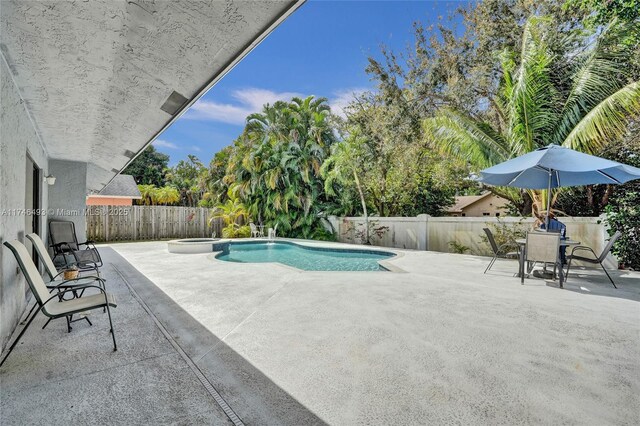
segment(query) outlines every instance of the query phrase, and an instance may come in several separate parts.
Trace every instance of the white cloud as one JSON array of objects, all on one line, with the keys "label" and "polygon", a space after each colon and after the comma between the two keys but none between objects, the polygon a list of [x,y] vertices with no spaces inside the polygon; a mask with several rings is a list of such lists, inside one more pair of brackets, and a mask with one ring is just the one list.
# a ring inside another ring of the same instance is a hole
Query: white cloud
[{"label": "white cloud", "polygon": [[289,100],[293,97],[302,95],[295,92],[275,92],[270,90],[253,88],[249,88],[234,91],[232,95],[237,102],[232,104],[200,100],[193,105],[184,117],[188,119],[214,121],[232,124],[244,124],[247,116],[252,113],[259,112],[266,103],[272,104],[279,100]]},{"label": "white cloud", "polygon": [[189,149],[192,151],[196,152],[200,152],[202,151],[201,148],[195,145],[191,145]]},{"label": "white cloud", "polygon": [[[297,92],[277,92],[265,89],[253,88],[245,88],[233,92],[232,97],[235,102],[228,103],[200,100],[194,104],[183,117],[187,119],[219,122],[240,125],[244,124],[249,114],[261,111],[265,104],[272,104],[279,100],[289,101],[293,97],[305,98],[305,95]],[[359,87],[337,90],[328,102],[334,114],[345,117],[344,108],[358,95],[369,89]]]},{"label": "white cloud", "polygon": [[355,97],[365,92],[370,89],[362,88],[351,88],[337,91],[333,94],[335,95],[329,102],[331,109],[334,114],[342,117],[346,117],[344,109],[351,103]]},{"label": "white cloud", "polygon": [[161,147],[171,149],[178,149],[178,146],[173,143],[164,140],[158,139],[156,139],[153,143],[153,145],[157,147]]}]

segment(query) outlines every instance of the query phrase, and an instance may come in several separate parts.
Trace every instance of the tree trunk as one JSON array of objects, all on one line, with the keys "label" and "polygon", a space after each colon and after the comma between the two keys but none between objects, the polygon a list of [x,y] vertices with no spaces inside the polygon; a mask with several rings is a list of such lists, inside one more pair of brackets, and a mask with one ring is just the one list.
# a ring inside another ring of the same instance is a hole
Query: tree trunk
[{"label": "tree trunk", "polygon": [[608,205],[609,201],[610,198],[613,192],[613,186],[611,185],[607,185],[601,201],[599,211],[597,212],[598,216],[604,208]]},{"label": "tree trunk", "polygon": [[593,195],[593,187],[592,185],[588,185],[586,186],[587,200],[588,206],[589,206],[593,214],[594,211],[595,213],[595,207]]},{"label": "tree trunk", "polygon": [[368,213],[364,196],[360,183],[358,176],[354,169],[353,174],[357,189],[359,193],[360,199],[362,205],[365,221],[365,244],[370,246],[369,229],[369,224]]}]

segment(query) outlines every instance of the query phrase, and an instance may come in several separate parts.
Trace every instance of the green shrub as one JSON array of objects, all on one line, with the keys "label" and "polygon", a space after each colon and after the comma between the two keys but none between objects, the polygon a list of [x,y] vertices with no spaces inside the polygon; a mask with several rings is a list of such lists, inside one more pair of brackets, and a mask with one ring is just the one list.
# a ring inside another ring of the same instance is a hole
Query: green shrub
[{"label": "green shrub", "polygon": [[[517,239],[526,238],[527,227],[523,222],[524,218],[522,218],[516,223],[510,222],[508,223],[498,218],[497,223],[487,223],[487,226],[491,231],[494,237],[496,243],[499,247],[507,243],[515,245]],[[484,232],[481,236],[481,241],[487,245],[491,252],[490,244],[486,235]]]},{"label": "green shrub", "polygon": [[640,191],[629,191],[622,194],[614,200],[606,207],[605,222],[608,225],[610,236],[618,230],[623,233],[613,248],[613,253],[624,266],[636,270],[640,270]]},{"label": "green shrub", "polygon": [[459,254],[463,254],[470,250],[470,248],[456,241],[451,241],[448,243],[453,253]]},{"label": "green shrub", "polygon": [[251,235],[251,231],[248,225],[241,226],[235,223],[231,223],[222,229],[222,234],[223,238],[247,238]]}]

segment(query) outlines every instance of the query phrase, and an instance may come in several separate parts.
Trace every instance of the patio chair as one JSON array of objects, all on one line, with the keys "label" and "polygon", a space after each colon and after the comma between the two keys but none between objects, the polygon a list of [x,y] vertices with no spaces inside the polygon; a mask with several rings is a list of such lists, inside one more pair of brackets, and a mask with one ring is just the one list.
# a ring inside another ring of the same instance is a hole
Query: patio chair
[{"label": "patio chair", "polygon": [[252,238],[256,238],[260,236],[260,232],[256,226],[252,221],[249,225],[250,227],[251,232],[251,236]]},{"label": "patio chair", "polygon": [[[545,264],[550,263],[554,265],[553,275],[555,280],[556,269],[558,271],[560,288],[563,288],[564,275],[561,262],[559,250],[561,237],[560,233],[551,232],[547,233],[535,232],[527,232],[526,245],[524,249],[524,262],[532,265],[528,268],[527,275],[528,277],[536,263],[541,262]],[[521,276],[521,284],[524,284],[524,273]]]},{"label": "patio chair", "polygon": [[[58,270],[49,254],[43,241],[36,233],[32,233],[25,236],[30,240],[34,247],[42,263],[51,283],[57,282],[56,287],[63,280],[59,277],[65,272],[65,270],[73,266],[76,266],[76,262],[70,262],[63,265],[60,271]],[[99,271],[97,266],[93,266],[89,269],[90,265],[86,265],[87,270],[94,270],[98,275]],[[87,279],[93,280],[93,277],[87,277]],[[49,283],[47,286],[50,287]]]},{"label": "patio chair", "polygon": [[[514,242],[509,242],[498,246],[496,242],[493,234],[489,228],[483,228],[494,255],[488,266],[485,268],[484,275],[488,272],[494,264],[497,259],[500,258],[508,259],[509,258],[517,258],[519,255],[519,246]],[[515,248],[517,251],[508,251],[509,248]]]},{"label": "patio chair", "polygon": [[73,256],[74,261],[81,272],[93,271],[97,271],[99,277],[99,268],[103,266],[101,257],[93,242],[93,241],[78,242],[75,230],[75,225],[72,221],[52,220],[49,223],[50,245],[54,253],[54,264],[58,257],[62,256],[63,260],[63,264],[67,264],[67,255]]},{"label": "patio chair", "polygon": [[[612,278],[604,266],[603,263],[615,243],[620,237],[623,234],[619,231],[616,231],[607,244],[599,256],[595,253],[593,249],[587,246],[578,246],[574,247],[571,253],[568,257],[568,262],[566,274],[568,280],[569,271],[573,260],[585,262],[593,264],[600,264],[603,270],[610,281],[614,288],[618,289]],[[590,252],[593,256],[593,258],[574,254],[574,252],[585,251]]]},{"label": "patio chair", "polygon": [[278,223],[276,223],[274,227],[275,228],[269,228],[268,233],[269,240],[270,239],[275,239],[277,235],[277,233]]},{"label": "patio chair", "polygon": [[[108,315],[113,343],[115,352],[117,347],[110,311],[110,307],[117,307],[115,299],[111,294],[106,293],[102,287],[88,284],[76,286],[50,294],[36,266],[33,262],[26,247],[18,240],[3,243],[12,251],[39,307],[35,313],[31,316],[22,330],[11,345],[0,363],[0,367],[4,363],[14,348],[39,312],[52,319],[67,317],[77,313],[100,308],[105,308]],[[65,293],[89,288],[97,289],[99,293],[68,300],[62,300]]]},{"label": "patio chair", "polygon": [[[76,264],[73,262],[63,266],[59,273],[53,262],[41,238],[35,233],[25,235],[32,243],[44,267],[45,271],[49,278],[49,282],[46,283],[46,287],[50,291],[77,287],[81,285],[96,283],[106,290],[104,284],[105,280],[101,279],[97,276],[86,276],[73,279],[64,279],[62,276],[67,268]],[[24,323],[36,307],[38,303],[35,303],[25,318]],[[78,295],[78,291],[74,292],[73,297],[81,297],[85,290],[80,290]],[[70,332],[71,328],[70,323],[76,322],[69,317],[67,324]],[[87,317],[83,317],[87,322],[92,325],[91,321]],[[43,330],[48,325],[49,321],[43,326]],[[97,267],[95,269],[97,274]]]}]

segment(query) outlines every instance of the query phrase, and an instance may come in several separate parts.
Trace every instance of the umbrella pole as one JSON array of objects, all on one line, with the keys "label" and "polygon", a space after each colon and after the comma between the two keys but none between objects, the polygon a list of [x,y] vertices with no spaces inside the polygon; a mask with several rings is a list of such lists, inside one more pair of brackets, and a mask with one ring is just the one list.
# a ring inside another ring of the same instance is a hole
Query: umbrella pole
[{"label": "umbrella pole", "polygon": [[551,169],[549,171],[547,201],[545,225],[545,230],[548,231],[549,225],[549,216],[550,210],[551,192],[552,174]]}]

